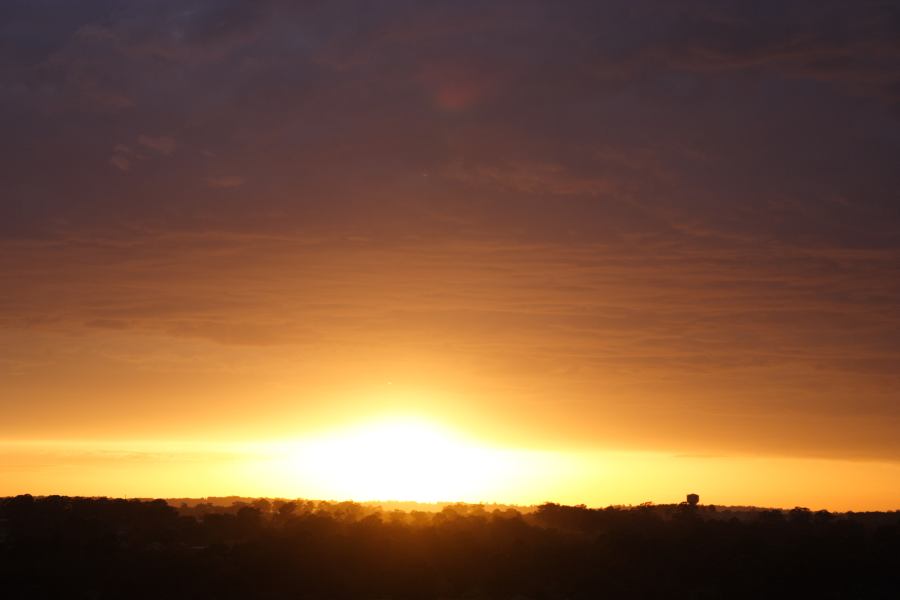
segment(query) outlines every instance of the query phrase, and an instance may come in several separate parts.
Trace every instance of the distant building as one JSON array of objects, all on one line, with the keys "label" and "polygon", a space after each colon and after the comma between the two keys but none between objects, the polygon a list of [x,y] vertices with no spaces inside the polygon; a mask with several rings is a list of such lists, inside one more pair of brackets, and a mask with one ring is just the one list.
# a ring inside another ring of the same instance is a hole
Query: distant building
[{"label": "distant building", "polygon": [[700,498],[698,494],[693,493],[689,493],[686,497],[687,503],[692,506],[696,506],[699,502]]}]

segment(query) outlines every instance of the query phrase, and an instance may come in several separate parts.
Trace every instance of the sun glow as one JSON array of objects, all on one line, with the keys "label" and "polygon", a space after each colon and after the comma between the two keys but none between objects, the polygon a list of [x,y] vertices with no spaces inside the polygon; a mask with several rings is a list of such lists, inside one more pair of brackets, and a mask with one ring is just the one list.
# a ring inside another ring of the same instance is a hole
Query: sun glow
[{"label": "sun glow", "polygon": [[404,418],[383,420],[347,428],[306,440],[295,442],[280,450],[281,457],[273,468],[298,479],[308,488],[325,497],[361,500],[409,500],[425,502],[448,500],[480,501],[504,496],[515,482],[519,482],[540,465],[541,459],[532,453],[488,447],[468,439],[447,428],[425,420]]}]

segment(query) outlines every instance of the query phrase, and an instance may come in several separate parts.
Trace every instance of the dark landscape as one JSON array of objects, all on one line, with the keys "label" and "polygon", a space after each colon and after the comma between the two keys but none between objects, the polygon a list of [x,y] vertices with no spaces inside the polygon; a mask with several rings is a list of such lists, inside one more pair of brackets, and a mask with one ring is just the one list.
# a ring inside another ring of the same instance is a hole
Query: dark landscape
[{"label": "dark landscape", "polygon": [[549,503],[525,509],[453,504],[436,511],[384,511],[380,506],[350,502],[244,500],[226,506],[200,502],[175,508],[164,500],[134,500],[53,496],[37,498],[25,495],[0,500],[0,579],[4,599],[44,598],[95,599],[116,598],[507,598],[530,599],[605,598],[895,598],[900,582],[900,512],[833,513],[804,509],[778,510],[681,504],[594,509]]}]

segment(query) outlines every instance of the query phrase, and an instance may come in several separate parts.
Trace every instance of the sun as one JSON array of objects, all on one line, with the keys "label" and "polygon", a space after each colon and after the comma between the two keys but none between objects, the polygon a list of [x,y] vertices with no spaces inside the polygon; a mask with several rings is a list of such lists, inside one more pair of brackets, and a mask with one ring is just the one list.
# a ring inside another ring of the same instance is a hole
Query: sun
[{"label": "sun", "polygon": [[479,444],[448,428],[428,420],[407,417],[376,420],[334,431],[295,443],[289,452],[287,469],[302,481],[305,487],[324,498],[366,500],[404,500],[431,502],[454,500],[476,502],[502,495],[505,484],[519,475],[523,467],[523,460],[514,452]]}]

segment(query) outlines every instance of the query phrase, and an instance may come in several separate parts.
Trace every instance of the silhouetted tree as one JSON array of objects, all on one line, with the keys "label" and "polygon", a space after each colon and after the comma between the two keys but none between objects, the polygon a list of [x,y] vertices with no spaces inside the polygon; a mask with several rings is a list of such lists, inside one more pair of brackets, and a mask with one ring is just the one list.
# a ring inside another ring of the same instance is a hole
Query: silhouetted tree
[{"label": "silhouetted tree", "polygon": [[596,509],[548,503],[527,511],[471,505],[448,505],[438,512],[383,510],[376,506],[353,503],[275,501],[271,517],[263,503],[236,499],[229,504],[183,503],[178,511],[163,501],[18,496],[0,500],[0,582],[3,599],[80,598],[218,598],[575,598],[894,598],[900,582],[900,513],[813,513],[800,507],[786,512],[667,505]]}]

